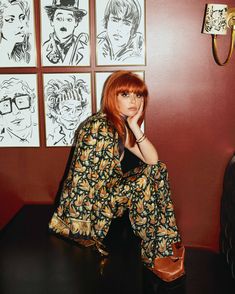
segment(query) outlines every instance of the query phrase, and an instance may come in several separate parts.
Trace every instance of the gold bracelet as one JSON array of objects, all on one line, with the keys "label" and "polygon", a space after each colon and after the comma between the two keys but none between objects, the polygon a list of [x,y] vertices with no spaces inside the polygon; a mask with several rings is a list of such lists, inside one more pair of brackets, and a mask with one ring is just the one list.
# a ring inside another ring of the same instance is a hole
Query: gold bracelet
[{"label": "gold bracelet", "polygon": [[146,136],[144,136],[139,142],[138,140],[138,144],[142,142],[146,139]]},{"label": "gold bracelet", "polygon": [[136,140],[136,144],[137,143],[145,136],[144,132],[140,138]]},{"label": "gold bracelet", "polygon": [[136,143],[138,143],[138,144],[145,140],[146,138],[145,134],[142,135],[144,136],[140,136],[142,137],[137,140],[136,139]]}]

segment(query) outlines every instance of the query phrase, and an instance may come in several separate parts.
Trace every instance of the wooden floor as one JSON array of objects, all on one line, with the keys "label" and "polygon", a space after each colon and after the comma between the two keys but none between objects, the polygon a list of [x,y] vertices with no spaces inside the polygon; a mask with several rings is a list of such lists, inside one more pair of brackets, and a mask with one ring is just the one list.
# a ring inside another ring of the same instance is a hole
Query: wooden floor
[{"label": "wooden floor", "polygon": [[187,274],[185,278],[174,283],[168,284],[162,283],[149,271],[142,266],[140,258],[140,252],[139,240],[132,233],[131,228],[127,221],[127,216],[113,222],[106,243],[111,254],[108,259],[102,260],[95,251],[89,248],[83,248],[48,233],[47,224],[52,212],[52,206],[25,206],[4,230],[0,233],[0,294],[7,294],[104,294],[151,294],[155,293],[162,294],[230,294],[235,293],[235,283],[232,279],[223,258],[219,255],[208,251],[186,248],[186,268]]}]

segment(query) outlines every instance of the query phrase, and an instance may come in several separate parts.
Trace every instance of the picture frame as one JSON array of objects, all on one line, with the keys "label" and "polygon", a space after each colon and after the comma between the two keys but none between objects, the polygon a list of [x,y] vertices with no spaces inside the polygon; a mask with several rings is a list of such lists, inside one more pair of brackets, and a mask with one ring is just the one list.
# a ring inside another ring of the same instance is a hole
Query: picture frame
[{"label": "picture frame", "polygon": [[91,78],[91,73],[59,73],[55,74],[45,73],[43,75],[44,100],[46,139],[46,147],[53,147],[72,146],[77,128],[86,118],[92,114]]},{"label": "picture frame", "polygon": [[145,15],[146,7],[145,0],[120,0],[116,1],[112,0],[104,0],[100,1],[96,0],[95,5],[96,40],[96,65],[99,66],[142,65],[146,65],[146,19]]},{"label": "picture frame", "polygon": [[0,40],[0,67],[36,67],[36,47],[35,32],[34,1],[32,0],[17,0],[12,2],[5,0],[0,0],[0,19],[2,19],[2,25],[0,31],[2,36]]},{"label": "picture frame", "polygon": [[71,0],[41,0],[40,6],[41,26],[41,56],[42,66],[90,66],[90,32],[89,19],[90,11],[89,0],[82,0],[84,1],[75,0],[71,6]]},{"label": "picture frame", "polygon": [[39,128],[38,100],[37,79],[37,74],[1,74],[0,79],[0,147],[40,147]]}]

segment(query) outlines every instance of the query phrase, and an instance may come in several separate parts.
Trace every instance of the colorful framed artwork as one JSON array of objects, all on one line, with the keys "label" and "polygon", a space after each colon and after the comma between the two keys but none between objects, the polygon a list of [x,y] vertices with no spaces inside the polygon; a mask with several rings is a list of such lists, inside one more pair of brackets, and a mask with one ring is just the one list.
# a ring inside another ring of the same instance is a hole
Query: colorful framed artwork
[{"label": "colorful framed artwork", "polygon": [[95,10],[96,16],[96,63],[98,66],[133,65],[146,65],[146,45],[145,12],[145,0],[104,0],[100,1],[96,0]]},{"label": "colorful framed artwork", "polygon": [[44,98],[46,129],[46,146],[52,147],[63,146],[72,146],[77,128],[86,118],[92,114],[91,82],[91,73],[73,73],[65,74],[60,73],[58,74],[43,74],[44,94]]},{"label": "colorful framed artwork", "polygon": [[0,75],[0,147],[39,147],[40,143],[39,142],[38,103],[37,78],[35,74],[15,74],[13,75]]},{"label": "colorful framed artwork", "polygon": [[41,0],[41,38],[42,66],[90,66],[90,39],[89,16],[89,0],[85,0],[81,1],[77,0]]}]

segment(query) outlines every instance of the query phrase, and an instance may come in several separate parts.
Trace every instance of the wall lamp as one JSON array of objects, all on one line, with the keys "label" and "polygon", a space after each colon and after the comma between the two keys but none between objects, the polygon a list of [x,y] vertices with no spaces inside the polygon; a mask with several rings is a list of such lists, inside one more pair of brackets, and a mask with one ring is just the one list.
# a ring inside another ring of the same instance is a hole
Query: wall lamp
[{"label": "wall lamp", "polygon": [[[227,64],[231,57],[234,48],[235,34],[235,8],[228,8],[228,6],[224,4],[207,4],[206,7],[204,21],[203,29],[203,33],[210,34],[212,35],[212,45],[213,55],[215,60],[218,65],[222,66]],[[218,56],[217,35],[226,35],[228,27],[231,31],[230,47],[228,55],[225,61],[221,62]]]}]

